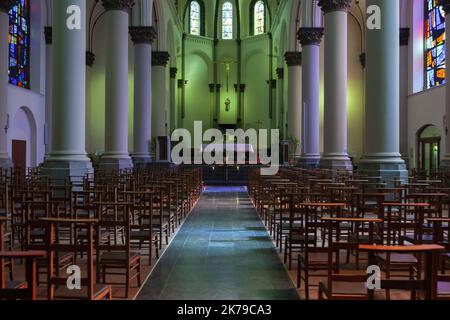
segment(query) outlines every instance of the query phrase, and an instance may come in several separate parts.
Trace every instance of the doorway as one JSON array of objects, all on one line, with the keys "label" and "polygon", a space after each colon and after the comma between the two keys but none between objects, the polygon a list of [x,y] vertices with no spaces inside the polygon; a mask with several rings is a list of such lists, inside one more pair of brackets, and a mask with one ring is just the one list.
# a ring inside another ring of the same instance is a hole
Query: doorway
[{"label": "doorway", "polygon": [[420,171],[424,173],[428,176],[433,172],[438,171],[440,167],[440,163],[441,145],[440,147],[441,139],[439,129],[432,125],[430,125],[425,127],[418,132],[418,167]]},{"label": "doorway", "polygon": [[26,170],[27,148],[27,142],[23,140],[12,140],[12,159],[14,167],[15,170],[19,171],[23,174],[25,174]]}]

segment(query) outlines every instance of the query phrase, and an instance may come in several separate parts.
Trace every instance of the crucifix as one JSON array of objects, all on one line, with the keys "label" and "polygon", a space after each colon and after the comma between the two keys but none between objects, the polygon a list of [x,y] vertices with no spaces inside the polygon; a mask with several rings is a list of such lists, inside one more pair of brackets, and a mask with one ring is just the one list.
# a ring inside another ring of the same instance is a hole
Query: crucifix
[{"label": "crucifix", "polygon": [[215,62],[213,63],[221,64],[225,65],[226,75],[226,82],[227,92],[229,92],[229,83],[231,67],[231,64],[236,63],[238,62],[236,61],[231,60],[223,59],[225,60]]}]

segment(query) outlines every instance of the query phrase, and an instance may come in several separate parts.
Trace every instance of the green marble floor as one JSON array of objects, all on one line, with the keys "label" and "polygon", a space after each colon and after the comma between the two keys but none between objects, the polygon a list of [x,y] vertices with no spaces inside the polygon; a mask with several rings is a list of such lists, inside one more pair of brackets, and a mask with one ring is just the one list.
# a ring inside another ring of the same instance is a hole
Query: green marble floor
[{"label": "green marble floor", "polygon": [[169,300],[231,300],[273,300],[278,299],[289,300],[298,299],[298,294],[277,254],[272,242],[249,199],[244,188],[216,187],[207,189],[198,204],[165,252],[137,297],[140,300],[156,299]]}]

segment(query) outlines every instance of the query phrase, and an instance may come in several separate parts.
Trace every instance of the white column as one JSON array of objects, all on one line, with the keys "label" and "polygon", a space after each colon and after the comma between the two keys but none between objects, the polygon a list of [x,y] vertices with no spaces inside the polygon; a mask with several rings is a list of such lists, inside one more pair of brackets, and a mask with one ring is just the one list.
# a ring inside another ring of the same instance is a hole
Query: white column
[{"label": "white column", "polygon": [[[450,77],[447,76],[449,70],[447,70],[446,75],[445,93],[446,97],[445,106],[446,104],[446,118],[445,139],[445,154],[444,158],[441,163],[441,169],[449,171],[450,169],[450,130],[450,86],[449,81]],[[441,3],[442,4],[446,14],[446,26],[450,25],[450,0],[442,0]],[[447,40],[445,43],[446,49],[446,57],[450,57],[450,41]],[[450,39],[450,27],[446,27],[445,33],[446,39]]]},{"label": "white column", "polygon": [[52,149],[52,134],[51,136],[52,128],[52,106],[53,84],[52,80],[53,72],[52,34],[52,27],[50,26],[44,29],[46,45],[45,50],[45,67],[46,65],[45,73],[46,71],[45,78],[45,156],[46,158]]},{"label": "white column", "polygon": [[325,15],[324,20],[325,29],[324,33],[325,59],[325,73],[324,130],[324,153],[320,161],[320,166],[324,168],[352,170],[352,164],[348,156],[347,137],[347,89],[348,73],[347,58],[348,11],[351,4],[351,0],[320,0],[319,5],[322,9]]},{"label": "white column", "polygon": [[408,96],[409,88],[408,90],[409,48],[409,42],[410,28],[400,28],[400,152],[405,162],[409,162],[408,137]]},{"label": "white column", "polygon": [[301,28],[298,35],[302,46],[303,61],[302,74],[302,102],[304,113],[304,141],[301,159],[301,166],[314,167],[319,164],[320,157],[319,134],[319,86],[320,64],[320,45],[324,30],[321,28]]},{"label": "white column", "polygon": [[14,2],[11,0],[0,0],[0,168],[7,169],[11,168],[12,163],[7,151],[7,135],[6,130],[8,119],[8,107],[7,103],[8,81],[9,57],[8,43],[9,29],[9,17],[8,13],[9,9]]},{"label": "white column", "polygon": [[168,136],[167,127],[166,111],[167,107],[166,104],[167,82],[167,72],[166,67],[170,57],[168,52],[158,52],[154,51],[152,55],[153,93],[152,123],[152,136],[154,139],[159,137]]},{"label": "white column", "polygon": [[170,68],[170,116],[169,136],[177,127],[177,122],[176,103],[176,99],[177,77],[178,69],[175,67],[171,67],[173,68]]},{"label": "white column", "polygon": [[[86,0],[53,0],[53,81],[52,126],[52,149],[45,161],[43,172],[48,176],[59,179],[69,177],[76,179],[92,172],[92,165],[86,154],[85,147],[85,82],[86,74],[85,70],[86,46]],[[67,28],[68,7],[76,5],[81,11],[81,29],[71,29]]]},{"label": "white column", "polygon": [[96,151],[93,147],[93,138],[94,128],[96,124],[95,113],[95,106],[92,106],[91,102],[92,70],[95,60],[96,56],[93,52],[88,50],[86,53],[86,149],[88,153],[95,153]]},{"label": "white column", "polygon": [[130,27],[130,31],[131,37],[134,43],[134,138],[134,144],[133,161],[135,166],[145,165],[151,162],[150,150],[151,136],[151,127],[152,71],[152,44],[156,36],[156,30],[152,27]]},{"label": "white column", "polygon": [[105,15],[106,27],[107,32],[105,33],[107,55],[106,59],[105,114],[105,153],[102,157],[100,164],[101,170],[110,170],[117,171],[132,168],[132,163],[128,148],[128,42],[129,11],[134,3],[134,0],[102,0],[106,11]]},{"label": "white column", "polygon": [[401,157],[399,148],[400,140],[400,66],[400,48],[399,44],[400,34],[400,26],[399,22],[400,12],[399,1],[383,0],[367,0],[366,6],[377,5],[382,11],[381,20],[382,29],[366,30],[366,69],[365,148],[364,157],[359,166],[359,171],[366,174],[384,177],[388,182],[395,178],[407,178],[407,173],[404,161]]},{"label": "white column", "polygon": [[299,159],[301,154],[302,136],[301,132],[302,130],[301,124],[302,124],[302,61],[302,52],[285,52],[285,59],[288,66],[288,93],[287,130],[287,139],[290,143],[290,156],[297,160]]}]

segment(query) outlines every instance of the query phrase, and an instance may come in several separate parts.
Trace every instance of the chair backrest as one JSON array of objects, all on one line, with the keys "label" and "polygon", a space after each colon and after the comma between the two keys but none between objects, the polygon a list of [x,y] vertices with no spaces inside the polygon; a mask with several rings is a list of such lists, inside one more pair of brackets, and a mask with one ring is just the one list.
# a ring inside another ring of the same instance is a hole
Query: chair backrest
[{"label": "chair backrest", "polygon": [[[442,246],[436,245],[388,246],[380,245],[359,245],[359,250],[362,252],[369,252],[369,265],[376,265],[375,253],[387,254],[388,260],[390,255],[395,253],[406,254],[424,254],[425,258],[424,279],[382,279],[380,289],[407,290],[420,290],[424,291],[426,300],[432,299],[436,291],[438,263],[440,254],[446,249]],[[373,298],[374,290],[369,290],[371,298]]]},{"label": "chair backrest", "polygon": [[[19,252],[11,251],[0,251],[0,300],[4,299],[11,300],[36,300],[37,298],[36,290],[37,284],[36,259],[46,257],[46,251],[23,251]],[[5,259],[25,259],[25,285],[21,285],[13,289],[5,288],[5,272],[4,268],[5,264]]]},{"label": "chair backrest", "polygon": [[[87,255],[87,273],[81,272],[82,277],[80,280],[82,286],[87,287],[87,299],[93,300],[95,294],[94,290],[95,280],[94,253],[94,231],[99,222],[97,219],[78,219],[44,218],[40,220],[45,224],[46,230],[47,263],[48,271],[48,299],[51,300],[55,299],[55,286],[67,286],[67,277],[61,276],[55,271],[54,267],[58,257],[65,253],[74,253],[72,254],[82,253]],[[76,228],[78,230],[82,229],[86,231],[86,240],[80,243],[75,239],[71,241],[63,240],[59,233],[68,228],[73,232]]]}]

